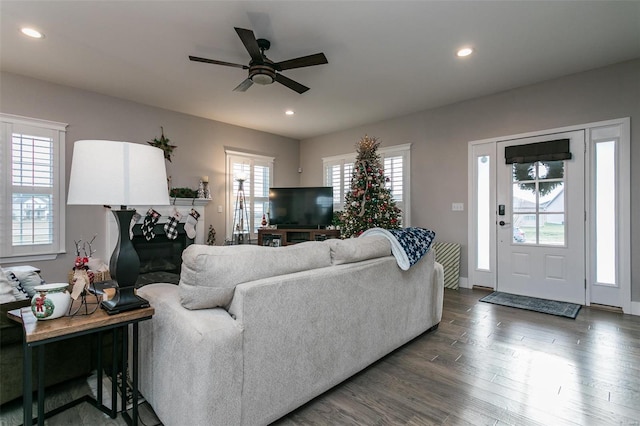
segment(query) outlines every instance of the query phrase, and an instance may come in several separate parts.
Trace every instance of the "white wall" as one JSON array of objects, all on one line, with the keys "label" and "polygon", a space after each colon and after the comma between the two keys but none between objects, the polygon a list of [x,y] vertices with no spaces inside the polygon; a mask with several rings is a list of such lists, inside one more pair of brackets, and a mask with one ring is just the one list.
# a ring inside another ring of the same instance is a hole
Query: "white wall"
[{"label": "white wall", "polygon": [[[412,194],[412,225],[431,228],[436,231],[438,240],[462,243],[461,276],[467,277],[467,147],[469,141],[631,116],[631,154],[632,220],[631,233],[632,259],[637,259],[640,252],[640,196],[636,195],[640,186],[640,168],[632,166],[640,163],[640,59],[626,62],[500,93],[410,115],[301,141],[300,148],[300,164],[304,171],[300,185],[317,185],[322,183],[322,157],[355,151],[354,144],[365,134],[380,137],[383,147],[412,142]],[[640,302],[640,263],[634,262],[632,266],[632,300]],[[452,202],[465,202],[465,212],[451,212]]]},{"label": "white wall", "polygon": [[[275,157],[274,174],[274,184],[281,186],[294,186],[298,184],[299,144],[297,140],[165,110],[9,73],[0,73],[0,112],[68,123],[66,142],[66,182],[68,182],[74,141],[82,139],[99,139],[120,140],[144,143],[160,136],[160,126],[164,127],[165,136],[177,147],[174,151],[171,163],[167,162],[167,174],[172,176],[173,187],[184,187],[197,188],[200,176],[208,174],[213,199],[197,226],[213,225],[217,232],[217,245],[224,242],[224,213],[217,213],[217,206],[222,205],[225,213],[225,159],[224,146]],[[68,271],[72,268],[75,251],[73,241],[80,239],[86,240],[98,233],[94,247],[102,249],[105,245],[106,225],[104,208],[89,206],[67,206],[66,237],[67,254],[59,256],[56,261],[33,263],[43,270],[43,277],[49,282],[66,281]],[[110,253],[97,253],[108,261]]]}]

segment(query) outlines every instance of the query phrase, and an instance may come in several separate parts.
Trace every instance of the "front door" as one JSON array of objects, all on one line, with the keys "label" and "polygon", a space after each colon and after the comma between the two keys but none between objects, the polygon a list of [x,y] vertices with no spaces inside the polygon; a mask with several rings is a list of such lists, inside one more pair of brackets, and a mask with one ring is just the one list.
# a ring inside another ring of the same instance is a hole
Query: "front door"
[{"label": "front door", "polygon": [[[497,291],[548,299],[585,304],[585,259],[584,148],[584,131],[569,132],[500,142],[496,145],[499,161],[497,168],[497,218]],[[569,138],[571,160],[546,160],[515,164],[504,164],[505,147],[549,141]]]}]

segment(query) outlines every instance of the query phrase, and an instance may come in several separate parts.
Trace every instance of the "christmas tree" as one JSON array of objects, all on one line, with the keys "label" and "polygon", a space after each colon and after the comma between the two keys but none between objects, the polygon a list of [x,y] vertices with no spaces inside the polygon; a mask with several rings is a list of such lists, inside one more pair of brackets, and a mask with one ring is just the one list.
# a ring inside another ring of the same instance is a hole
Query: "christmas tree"
[{"label": "christmas tree", "polygon": [[390,190],[384,184],[390,180],[384,176],[383,164],[377,151],[379,144],[377,138],[365,136],[356,144],[357,156],[352,176],[350,191],[346,194],[344,211],[342,217],[342,238],[356,237],[369,228],[378,227],[388,229],[396,229],[400,227],[400,210],[396,205]]}]

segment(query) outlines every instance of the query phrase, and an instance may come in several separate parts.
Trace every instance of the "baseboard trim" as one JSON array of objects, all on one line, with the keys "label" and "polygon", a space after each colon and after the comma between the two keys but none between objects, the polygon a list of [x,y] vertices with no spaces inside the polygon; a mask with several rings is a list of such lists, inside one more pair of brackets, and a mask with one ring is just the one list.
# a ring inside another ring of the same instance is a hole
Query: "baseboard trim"
[{"label": "baseboard trim", "polygon": [[636,302],[632,301],[631,304],[631,310],[629,313],[632,315],[640,316],[640,302]]},{"label": "baseboard trim", "polygon": [[462,288],[471,288],[471,286],[469,284],[468,278],[466,277],[461,277],[463,276],[459,277],[459,287]]}]

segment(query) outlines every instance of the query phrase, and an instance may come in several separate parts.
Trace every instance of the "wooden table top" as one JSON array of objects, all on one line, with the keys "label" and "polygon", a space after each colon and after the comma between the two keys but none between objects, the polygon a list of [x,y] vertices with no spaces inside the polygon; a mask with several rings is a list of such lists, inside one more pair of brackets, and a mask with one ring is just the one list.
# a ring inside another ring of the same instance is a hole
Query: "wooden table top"
[{"label": "wooden table top", "polygon": [[12,310],[7,313],[8,318],[22,324],[27,344],[31,343],[93,329],[137,320],[152,317],[155,311],[153,307],[141,308],[110,315],[103,309],[97,309],[93,314],[89,315],[64,316],[53,320],[37,320],[29,306],[24,308]]}]

